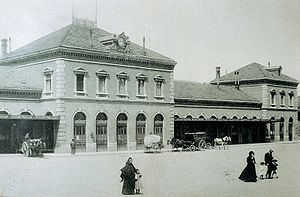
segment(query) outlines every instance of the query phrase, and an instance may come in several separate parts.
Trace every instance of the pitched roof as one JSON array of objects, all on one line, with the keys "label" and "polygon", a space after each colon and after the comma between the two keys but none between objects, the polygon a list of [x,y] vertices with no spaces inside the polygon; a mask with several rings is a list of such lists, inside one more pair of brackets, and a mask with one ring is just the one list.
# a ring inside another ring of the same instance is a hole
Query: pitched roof
[{"label": "pitched roof", "polygon": [[[238,70],[239,74],[240,81],[252,80],[265,79],[275,80],[286,81],[296,83],[298,83],[298,81],[286,75],[282,74],[278,75],[278,72],[273,71],[277,69],[269,69],[269,68],[255,62],[240,68],[232,72],[227,74],[220,77],[220,82],[233,82],[235,81],[235,77],[234,73]],[[216,83],[216,79],[215,79],[210,83]]]},{"label": "pitched roof", "polygon": [[[22,56],[61,47],[73,48],[78,49],[86,49],[96,51],[101,51],[107,53],[119,53],[124,55],[124,53],[108,50],[108,48],[101,43],[101,38],[112,36],[114,35],[99,28],[92,28],[92,48],[91,45],[91,37],[90,32],[91,28],[82,25],[76,24],[71,24],[64,27],[43,37],[32,42],[14,51],[3,58],[4,59]],[[145,56],[144,52],[143,47],[131,42],[130,44],[131,53],[125,54],[126,56],[131,57],[142,57],[149,58],[159,60],[175,61],[165,56],[145,48],[146,54]]]},{"label": "pitched roof", "polygon": [[27,82],[28,78],[26,79],[25,75],[22,73],[20,73],[14,72],[13,68],[8,67],[0,66],[0,89],[11,90],[18,90],[37,91],[42,91],[41,88],[37,87],[31,85]]},{"label": "pitched roof", "polygon": [[237,90],[236,88],[229,86],[224,86],[220,85],[219,87],[215,85],[207,84],[203,84],[195,82],[183,81],[175,81],[174,87],[175,99],[181,99],[202,100],[227,101],[234,101],[238,102],[239,101],[249,102],[260,103],[256,99],[248,95],[241,90]]}]

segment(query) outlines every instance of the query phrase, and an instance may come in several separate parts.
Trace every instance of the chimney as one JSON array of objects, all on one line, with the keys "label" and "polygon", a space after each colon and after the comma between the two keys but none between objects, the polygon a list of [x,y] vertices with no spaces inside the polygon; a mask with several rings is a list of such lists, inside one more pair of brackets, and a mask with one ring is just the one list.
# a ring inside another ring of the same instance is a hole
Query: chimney
[{"label": "chimney", "polygon": [[8,53],[11,53],[12,49],[11,48],[11,41],[12,43],[11,38],[10,36],[9,38],[8,45],[9,43]]},{"label": "chimney", "polygon": [[237,80],[237,88],[239,91],[240,79],[239,72],[237,71],[236,70]]},{"label": "chimney", "polygon": [[220,80],[220,69],[222,69],[218,66],[217,68],[216,66],[216,79],[217,85],[219,88]]},{"label": "chimney", "polygon": [[239,72],[237,71],[234,72],[235,84],[235,89],[236,87],[239,91],[239,87],[240,81]]},{"label": "chimney", "polygon": [[94,30],[90,29],[90,48],[93,48],[93,31]]},{"label": "chimney", "polygon": [[2,39],[1,42],[1,56],[3,57],[7,55],[7,44],[8,40],[6,39]]},{"label": "chimney", "polygon": [[145,44],[145,35],[143,38],[143,54],[146,55]]}]

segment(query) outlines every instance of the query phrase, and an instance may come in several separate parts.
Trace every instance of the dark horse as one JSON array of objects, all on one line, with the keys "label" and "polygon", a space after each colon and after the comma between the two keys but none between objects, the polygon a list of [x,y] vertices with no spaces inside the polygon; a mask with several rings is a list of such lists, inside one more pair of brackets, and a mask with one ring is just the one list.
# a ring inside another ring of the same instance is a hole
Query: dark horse
[{"label": "dark horse", "polygon": [[172,138],[169,142],[176,151],[178,151],[179,148],[182,148],[182,150],[195,150],[196,146],[195,148],[194,142],[190,141],[180,140],[181,139]]}]

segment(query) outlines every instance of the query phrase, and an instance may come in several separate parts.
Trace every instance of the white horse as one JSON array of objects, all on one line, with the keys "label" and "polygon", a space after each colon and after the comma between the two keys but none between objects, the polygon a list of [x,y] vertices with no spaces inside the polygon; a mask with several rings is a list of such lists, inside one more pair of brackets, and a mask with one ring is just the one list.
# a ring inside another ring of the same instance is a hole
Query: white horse
[{"label": "white horse", "polygon": [[220,150],[221,147],[223,147],[225,151],[226,147],[228,150],[228,146],[231,142],[231,137],[227,136],[226,136],[222,138],[215,138],[214,141],[214,147],[218,146]]}]

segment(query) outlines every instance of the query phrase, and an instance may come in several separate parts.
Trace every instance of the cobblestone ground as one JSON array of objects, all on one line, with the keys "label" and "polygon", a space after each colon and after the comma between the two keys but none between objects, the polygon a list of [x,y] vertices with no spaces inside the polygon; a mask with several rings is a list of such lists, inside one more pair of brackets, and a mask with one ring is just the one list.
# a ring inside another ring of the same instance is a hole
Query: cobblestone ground
[{"label": "cobblestone ground", "polygon": [[[134,164],[141,172],[143,176],[142,179],[144,187],[142,196],[182,196],[187,197],[200,196],[276,196],[280,197],[285,196],[293,197],[300,196],[299,172],[300,156],[299,152],[300,148],[300,143],[295,143],[291,144],[281,144],[239,145],[229,147],[229,150],[210,150],[194,152],[164,152],[160,154],[128,153],[116,154],[108,155],[104,154],[84,155],[74,155],[76,156],[65,155],[58,156],[48,155],[43,158],[26,158],[20,155],[9,156],[5,155],[0,156],[1,169],[0,172],[0,196],[66,196],[70,197],[81,196],[120,196],[121,189],[120,176],[120,170],[129,156],[133,158]],[[266,180],[262,180],[255,183],[245,183],[237,179],[240,173],[246,165],[246,158],[250,150],[254,150],[257,163],[263,160],[264,153],[271,148],[274,150],[274,156],[279,160],[278,179]]]}]

